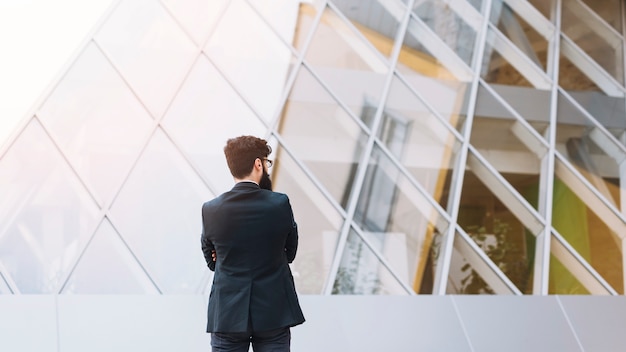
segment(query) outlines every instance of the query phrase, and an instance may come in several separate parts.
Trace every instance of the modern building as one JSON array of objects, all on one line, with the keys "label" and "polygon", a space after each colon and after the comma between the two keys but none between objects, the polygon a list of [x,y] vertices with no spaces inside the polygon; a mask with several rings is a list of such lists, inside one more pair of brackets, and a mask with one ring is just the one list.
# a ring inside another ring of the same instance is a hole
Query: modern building
[{"label": "modern building", "polygon": [[272,175],[275,190],[289,194],[300,230],[300,248],[292,269],[301,295],[414,295],[418,294],[623,295],[625,290],[626,181],[625,6],[620,0],[235,0],[229,1],[121,0],[111,7],[77,54],[0,151],[0,294],[186,294],[207,295],[212,281],[199,248],[201,203],[233,187],[222,150],[227,138],[248,133],[269,139],[274,149]]}]

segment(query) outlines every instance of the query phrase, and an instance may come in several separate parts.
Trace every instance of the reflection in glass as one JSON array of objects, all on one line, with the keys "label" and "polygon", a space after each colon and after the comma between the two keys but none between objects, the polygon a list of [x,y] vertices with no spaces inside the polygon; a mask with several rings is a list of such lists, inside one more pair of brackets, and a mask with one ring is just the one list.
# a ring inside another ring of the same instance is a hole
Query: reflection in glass
[{"label": "reflection in glass", "polygon": [[68,280],[60,293],[85,294],[145,294],[158,292],[138,263],[112,226],[109,221],[105,219],[86,248]]},{"label": "reflection in glass", "polygon": [[335,100],[324,90],[307,69],[303,67],[299,72],[282,114],[278,129],[286,143],[293,152],[295,157],[302,161],[335,199],[338,203],[345,207],[352,187],[355,171],[361,158],[367,137],[363,130],[347,112],[341,108]]},{"label": "reflection in glass", "polygon": [[[407,169],[418,182],[430,193],[433,198],[441,204],[446,203],[449,192],[451,172],[454,166],[460,145],[460,141],[451,133],[452,128],[433,114],[412,92],[400,79],[394,77],[381,124],[377,135],[389,150]],[[448,107],[447,115],[441,117],[446,121],[455,122],[459,119],[452,107]],[[454,92],[448,95],[453,98]],[[434,85],[429,89],[435,89]]]},{"label": "reflection in glass", "polygon": [[[600,1],[596,0],[582,0],[586,6],[587,6],[594,12],[598,15],[618,32],[621,32],[622,24],[621,14],[624,7],[624,3],[619,0],[604,0]],[[563,4],[567,7],[571,0],[566,0]]]},{"label": "reflection in glass", "polygon": [[[371,105],[377,106],[380,100],[388,69],[387,65],[373,49],[369,48],[366,42],[358,36],[349,25],[340,18],[336,12],[328,8],[324,12],[321,22],[315,32],[304,60],[311,65],[312,69],[338,98],[342,102],[349,107],[356,116],[362,115],[367,107]],[[349,81],[351,85],[345,85]]]},{"label": "reflection in glass", "polygon": [[[490,83],[515,86],[528,87],[533,87],[532,83],[526,77],[523,72],[521,72],[499,52],[500,47],[497,45],[504,45],[502,39],[496,37],[501,35],[489,26],[488,30],[481,71],[481,76],[486,82]],[[518,55],[514,52],[510,52],[509,55]]]},{"label": "reflection in glass", "polygon": [[[593,209],[582,199],[560,178],[557,174],[554,179],[552,225],[571,246],[617,291],[623,294],[623,286],[622,243],[624,234],[615,233],[598,215],[596,211],[604,211],[600,209]],[[566,277],[559,276],[564,272],[560,266],[556,266],[551,273],[552,280],[558,288],[557,291],[573,291],[578,292],[577,286]]]},{"label": "reflection in glass", "polygon": [[[621,190],[624,186],[623,180],[626,176],[621,165],[626,158],[626,154],[623,148],[606,133],[599,128],[563,94],[559,94],[558,103],[556,141],[556,148],[606,199],[618,209],[622,209]],[[623,117],[624,111],[623,99],[607,97],[603,95],[587,93],[586,106],[592,109],[598,119],[606,127],[622,134],[626,129],[626,122]],[[615,103],[622,104],[621,108],[616,107]],[[582,93],[579,97],[584,97]]]},{"label": "reflection in glass", "polygon": [[343,222],[343,218],[284,149],[280,145],[273,146],[274,154],[274,164],[270,171],[274,191],[288,194],[299,230],[299,244],[296,258],[292,265],[292,269],[297,291],[303,294],[321,294],[329,273],[335,252],[339,233]]},{"label": "reflection in glass", "polygon": [[421,292],[422,281],[424,277],[431,278],[434,258],[430,255],[434,236],[438,233],[444,233],[448,225],[438,212],[396,167],[391,161],[379,148],[375,146],[355,211],[354,220],[364,231],[364,235],[375,248],[380,251],[396,273],[406,284],[412,286],[416,292]]},{"label": "reflection in glass", "polygon": [[206,266],[203,256],[198,254],[201,230],[200,211],[203,202],[210,200],[213,196],[163,132],[158,129],[111,207],[111,221],[121,236],[135,254],[162,293],[193,293],[197,291]]},{"label": "reflection in glass", "polygon": [[266,133],[266,128],[261,121],[205,57],[200,57],[187,78],[165,116],[162,125],[175,142],[191,160],[201,172],[203,177],[212,186],[215,193],[220,194],[232,188],[233,184],[233,179],[227,166],[223,151],[227,139],[242,135],[252,135],[261,137]]},{"label": "reflection in glass", "polygon": [[337,294],[383,295],[405,295],[408,293],[380,261],[367,245],[355,231],[351,230],[348,236],[346,244],[333,288],[332,293]]},{"label": "reflection in glass", "polygon": [[115,67],[120,71],[124,78],[151,112],[155,118],[159,119],[166,109],[175,93],[198,54],[198,48],[159,2],[143,0],[122,1],[116,6],[115,10],[96,34],[94,39],[112,61]]},{"label": "reflection in glass", "polygon": [[226,77],[231,84],[248,100],[266,122],[271,122],[277,112],[278,106],[283,95],[287,79],[292,68],[294,58],[290,50],[247,3],[243,0],[234,0],[230,4],[204,49],[211,60]]},{"label": "reflection in glass", "polygon": [[94,44],[89,44],[62,79],[37,113],[42,122],[49,130],[81,177],[93,188],[100,203],[107,206],[117,192],[153,128],[154,122],[148,113],[132,92]]},{"label": "reflection in glass", "polygon": [[468,170],[465,174],[457,222],[484,252],[502,271],[522,293],[528,294],[532,293],[532,269],[535,251],[535,234],[524,226],[523,222],[497,197],[503,195],[497,195],[484,185],[477,174]]},{"label": "reflection in glass", "polygon": [[[533,134],[493,97],[489,91],[481,85],[479,89],[475,116],[473,120],[471,137],[470,142],[491,165],[522,195],[528,200],[537,198],[538,194],[539,178],[541,163],[541,158],[547,150]],[[542,154],[538,155],[534,148],[541,148]],[[539,204],[534,204],[536,208]]]},{"label": "reflection in glass", "polygon": [[196,44],[200,46],[205,42],[210,31],[219,20],[219,16],[228,2],[227,0],[214,0],[210,1],[198,0],[189,1],[169,0],[161,0],[165,7],[169,9],[173,16],[177,18],[179,24],[184,27],[186,31],[190,34]]},{"label": "reflection in glass", "polygon": [[[467,246],[462,246],[461,242],[460,233],[455,233],[454,245],[451,258],[446,289],[446,294],[496,294],[495,290],[488,284],[486,279],[482,276],[477,268],[479,263],[473,261],[478,257],[475,255],[471,255]],[[438,236],[436,246],[439,247],[441,236]]]},{"label": "reflection in glass", "polygon": [[27,294],[57,293],[60,285],[95,229],[97,224],[99,209],[54,146],[36,119],[33,119],[0,161],[0,258],[5,270],[3,274],[10,276],[20,292]]},{"label": "reflection in glass", "polygon": [[[622,84],[624,83],[624,78],[623,37],[611,28],[603,21],[598,20],[592,13],[590,9],[579,0],[569,0],[564,3],[562,11],[562,21],[561,28],[563,33],[570,39],[616,80]],[[610,6],[602,6],[608,8]]]},{"label": "reflection in glass", "polygon": [[[404,16],[407,9],[397,0],[334,0],[333,2],[337,7],[351,22],[369,42],[387,57],[390,56],[398,31],[400,21]],[[323,23],[327,19],[322,18]]]},{"label": "reflection in glass", "polygon": [[510,7],[507,3],[501,0],[493,2],[490,20],[497,29],[502,33],[535,64],[540,67],[545,71],[547,67],[548,45],[548,41],[541,35],[522,17]]},{"label": "reflection in glass", "polygon": [[417,16],[443,41],[470,67],[472,59],[476,38],[476,31],[455,12],[455,8],[448,3],[437,0],[416,1],[412,12]]},{"label": "reflection in glass", "polygon": [[567,294],[586,295],[591,294],[584,286],[554,255],[550,255],[550,262],[548,294],[561,295]]}]

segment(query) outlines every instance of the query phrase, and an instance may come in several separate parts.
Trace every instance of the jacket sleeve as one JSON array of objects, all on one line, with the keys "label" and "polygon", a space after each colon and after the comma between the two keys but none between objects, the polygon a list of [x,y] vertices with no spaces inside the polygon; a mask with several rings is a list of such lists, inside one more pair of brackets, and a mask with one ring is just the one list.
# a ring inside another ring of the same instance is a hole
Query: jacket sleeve
[{"label": "jacket sleeve", "polygon": [[212,242],[206,235],[207,231],[204,211],[204,206],[202,212],[202,226],[201,245],[204,256],[208,267],[211,271],[215,271],[215,266],[216,262],[212,259],[212,253],[214,250],[214,246]]},{"label": "jacket sleeve", "polygon": [[290,226],[290,230],[287,236],[285,247],[285,251],[288,263],[292,263],[296,256],[297,249],[298,245],[298,231],[297,224],[294,219],[292,208],[287,197],[287,205],[289,216]]}]

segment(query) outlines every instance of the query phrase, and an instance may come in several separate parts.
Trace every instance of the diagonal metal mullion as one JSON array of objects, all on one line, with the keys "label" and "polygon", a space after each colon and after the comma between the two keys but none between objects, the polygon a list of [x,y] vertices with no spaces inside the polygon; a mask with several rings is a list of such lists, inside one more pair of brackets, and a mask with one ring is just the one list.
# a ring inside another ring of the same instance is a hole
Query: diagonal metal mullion
[{"label": "diagonal metal mullion", "polygon": [[12,294],[20,294],[19,288],[18,288],[16,284],[10,276],[9,273],[1,262],[0,263],[0,277],[9,289],[10,290]]},{"label": "diagonal metal mullion", "polygon": [[[451,224],[456,223],[458,218],[465,171],[466,167],[470,144],[469,143],[477,100],[479,84],[480,73],[485,50],[487,33],[489,28],[489,15],[492,4],[492,0],[483,0],[482,5],[483,19],[476,43],[472,64],[473,74],[464,130],[463,133],[462,144],[458,158],[457,165],[453,170],[451,181],[451,188],[448,206],[450,213]],[[442,295],[446,294],[447,285],[454,246],[454,242],[456,235],[454,226],[450,226],[448,230],[442,237],[439,256],[437,259],[436,271],[434,276],[433,295]]]},{"label": "diagonal metal mullion", "polygon": [[[328,295],[332,294],[332,289],[341,261],[351,226],[358,202],[359,194],[364,182],[369,161],[374,146],[375,134],[370,134],[356,173],[347,208],[347,216],[339,237],[329,275],[324,286],[324,293]],[[371,131],[376,131],[381,122],[387,95],[388,96],[394,73],[393,72],[399,56],[402,45],[402,40],[406,32],[411,14],[409,10],[413,4],[413,0],[409,0],[406,11],[400,25],[391,54],[391,62],[390,71],[385,83],[379,104],[380,104],[375,113]]]}]

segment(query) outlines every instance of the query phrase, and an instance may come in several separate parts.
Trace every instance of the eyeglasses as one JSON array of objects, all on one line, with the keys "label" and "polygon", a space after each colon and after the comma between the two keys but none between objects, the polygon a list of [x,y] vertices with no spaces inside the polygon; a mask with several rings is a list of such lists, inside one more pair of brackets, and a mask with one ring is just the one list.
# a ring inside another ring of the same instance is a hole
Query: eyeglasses
[{"label": "eyeglasses", "polygon": [[265,161],[267,168],[271,168],[273,164],[273,160],[265,158],[262,158],[263,161]]}]

